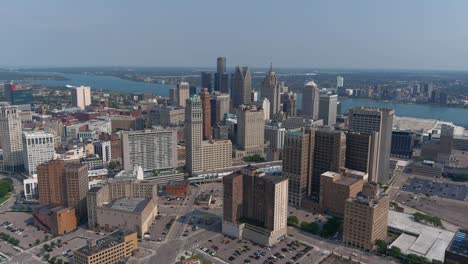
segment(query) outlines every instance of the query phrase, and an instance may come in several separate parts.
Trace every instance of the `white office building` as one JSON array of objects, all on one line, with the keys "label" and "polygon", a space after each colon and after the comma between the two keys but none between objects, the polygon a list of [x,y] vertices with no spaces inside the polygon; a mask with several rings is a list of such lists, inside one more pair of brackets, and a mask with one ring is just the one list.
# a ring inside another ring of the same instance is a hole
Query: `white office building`
[{"label": "white office building", "polygon": [[0,109],[0,140],[3,152],[3,170],[11,172],[19,172],[23,171],[24,167],[22,151],[23,151],[22,143],[21,138],[22,129],[22,125],[18,110],[16,106],[2,106]]},{"label": "white office building", "polygon": [[36,174],[36,170],[37,166],[52,159],[53,159],[55,153],[54,146],[54,135],[50,133],[42,132],[29,132],[23,132],[22,140],[23,150],[23,159],[26,171],[29,175]]},{"label": "white office building", "polygon": [[78,86],[80,87],[75,87],[71,90],[72,104],[73,107],[77,107],[83,110],[87,106],[91,104],[91,88],[88,86]]},{"label": "white office building", "polygon": [[33,201],[38,199],[38,182],[37,175],[35,174],[30,177],[26,179],[23,180],[23,186],[25,198],[28,201]]}]

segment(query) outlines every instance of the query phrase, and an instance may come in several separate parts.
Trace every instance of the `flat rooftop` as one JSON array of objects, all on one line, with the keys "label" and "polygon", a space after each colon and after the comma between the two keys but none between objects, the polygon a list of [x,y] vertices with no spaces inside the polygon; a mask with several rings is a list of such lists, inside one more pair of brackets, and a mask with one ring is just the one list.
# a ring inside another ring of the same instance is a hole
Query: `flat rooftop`
[{"label": "flat rooftop", "polygon": [[128,230],[118,230],[96,241],[95,245],[89,246],[87,245],[77,250],[78,251],[88,256],[96,254],[96,253],[115,246],[123,242],[123,238],[135,232]]},{"label": "flat rooftop", "polygon": [[389,211],[388,227],[403,233],[389,246],[395,246],[400,248],[403,254],[414,254],[425,257],[428,259],[436,259],[444,262],[445,251],[456,233],[420,223],[413,220],[413,216],[408,214],[401,213],[393,211]]},{"label": "flat rooftop", "polygon": [[107,206],[111,208],[118,210],[122,210],[130,212],[140,212],[146,207],[150,200],[151,199],[145,198],[122,198],[120,199],[115,200],[110,204]]},{"label": "flat rooftop", "polygon": [[461,255],[468,256],[468,231],[466,230],[458,230],[455,235],[453,240],[448,249],[448,251]]}]

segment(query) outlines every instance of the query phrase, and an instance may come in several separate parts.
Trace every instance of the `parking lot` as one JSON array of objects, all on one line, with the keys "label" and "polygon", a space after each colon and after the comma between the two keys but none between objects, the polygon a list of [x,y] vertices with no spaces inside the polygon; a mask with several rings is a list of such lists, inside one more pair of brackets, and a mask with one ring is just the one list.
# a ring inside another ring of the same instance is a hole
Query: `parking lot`
[{"label": "parking lot", "polygon": [[287,238],[272,247],[265,247],[246,240],[241,240],[224,235],[220,235],[212,240],[209,240],[199,245],[198,250],[229,263],[280,263],[284,264],[295,263],[307,263],[307,257],[317,252],[310,251],[314,248],[300,243],[300,242]]},{"label": "parking lot", "polygon": [[6,212],[1,214],[0,215],[0,232],[4,233],[14,238],[19,240],[19,247],[26,249],[43,242],[48,240],[53,237],[45,232],[40,230],[32,225],[33,224],[33,220],[31,215],[26,213],[20,212]]},{"label": "parking lot", "polygon": [[430,195],[434,195],[445,198],[463,201],[468,201],[468,186],[463,185],[459,184],[455,184],[444,182],[440,182],[433,180],[422,179],[413,177],[408,179],[404,186],[402,188],[403,191],[426,194]]},{"label": "parking lot", "polygon": [[304,221],[309,222],[317,222],[318,224],[322,226],[323,224],[327,222],[330,217],[326,215],[317,213],[316,214],[303,210],[299,209],[289,206],[288,209],[288,217],[291,216],[295,216],[298,218],[299,222],[300,223]]},{"label": "parking lot", "polygon": [[149,229],[149,236],[150,234],[149,240],[157,241],[159,242],[164,241],[168,232],[170,227],[171,227],[174,217],[168,216],[157,216],[155,220]]}]

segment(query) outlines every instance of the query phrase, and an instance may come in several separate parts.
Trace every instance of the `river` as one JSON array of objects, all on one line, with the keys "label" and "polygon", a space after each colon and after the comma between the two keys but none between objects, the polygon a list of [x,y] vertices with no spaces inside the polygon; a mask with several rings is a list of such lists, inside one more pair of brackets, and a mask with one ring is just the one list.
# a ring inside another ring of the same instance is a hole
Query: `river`
[{"label": "river", "polygon": [[[353,107],[362,106],[368,106],[390,108],[395,109],[396,115],[401,116],[429,119],[436,119],[451,122],[468,128],[468,109],[458,108],[444,107],[433,105],[407,104],[368,100],[356,99],[345,99],[341,101],[341,111],[344,112]],[[59,74],[68,79],[67,81],[47,80],[33,80],[34,83],[42,84],[48,86],[59,86],[72,85],[77,86],[81,85],[90,86],[94,89],[99,89],[128,92],[143,93],[150,93],[163,96],[169,96],[169,89],[175,85],[138,82],[122,79],[110,76],[75,74]],[[298,107],[301,108],[302,99],[299,95],[298,102]]]}]

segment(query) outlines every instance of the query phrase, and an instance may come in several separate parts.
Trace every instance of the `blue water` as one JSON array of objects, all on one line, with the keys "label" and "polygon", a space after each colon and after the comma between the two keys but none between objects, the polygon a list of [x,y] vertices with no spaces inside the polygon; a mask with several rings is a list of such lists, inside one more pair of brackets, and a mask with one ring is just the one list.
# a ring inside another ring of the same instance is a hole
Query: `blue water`
[{"label": "blue water", "polygon": [[[345,99],[340,101],[341,103],[341,112],[344,113],[349,109],[354,107],[365,106],[387,108],[394,109],[397,116],[439,120],[443,121],[452,122],[457,125],[468,127],[468,109],[460,108],[443,107],[434,105],[410,104],[397,103],[378,101],[359,99]],[[299,95],[298,102],[299,109],[302,104],[302,99]]]},{"label": "blue water", "polygon": [[53,87],[69,85],[78,86],[82,85],[87,86],[91,86],[92,89],[97,90],[103,89],[106,90],[120,91],[132,93],[147,93],[164,96],[169,96],[169,89],[175,86],[173,85],[151,83],[137,82],[110,76],[75,74],[58,74],[70,80],[65,81],[53,80],[37,80],[31,81],[35,83]]},{"label": "blue water", "polygon": [[[451,122],[463,126],[468,127],[468,109],[458,108],[443,107],[432,105],[406,104],[368,100],[356,99],[346,99],[341,101],[341,110],[343,113],[352,107],[367,106],[390,108],[395,109],[396,115],[401,116],[429,119],[434,119]],[[111,76],[72,74],[58,74],[69,79],[68,81],[45,80],[33,80],[34,83],[42,84],[48,86],[59,86],[72,85],[77,86],[82,85],[89,86],[93,89],[99,89],[128,92],[147,93],[164,96],[169,96],[169,89],[175,86],[151,83],[137,82],[126,80]],[[302,96],[298,96],[298,108],[300,109],[302,105]]]}]

